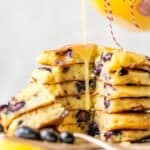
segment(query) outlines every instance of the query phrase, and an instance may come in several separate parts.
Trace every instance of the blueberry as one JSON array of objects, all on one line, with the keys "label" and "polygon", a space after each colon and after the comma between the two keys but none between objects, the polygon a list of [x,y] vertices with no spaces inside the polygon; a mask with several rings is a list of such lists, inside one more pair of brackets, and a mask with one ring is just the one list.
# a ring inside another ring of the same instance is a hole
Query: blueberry
[{"label": "blueberry", "polygon": [[16,104],[8,103],[8,111],[13,112],[17,111],[21,109],[25,106],[25,102],[23,101],[19,101],[21,102],[14,103]]},{"label": "blueberry", "polygon": [[113,55],[112,53],[108,53],[104,55],[103,53],[102,58],[104,62],[110,61]]},{"label": "blueberry", "polygon": [[89,125],[88,134],[92,136],[99,135],[100,133],[100,131],[98,125],[97,126],[96,122],[91,122]]},{"label": "blueberry", "polygon": [[41,131],[40,136],[41,134],[41,139],[45,141],[52,142],[57,142],[58,138],[58,135],[56,131],[52,129],[45,129]]},{"label": "blueberry", "polygon": [[116,136],[121,135],[121,132],[116,130],[117,131],[109,131],[104,134],[105,140],[106,141],[108,141],[112,136]]},{"label": "blueberry", "polygon": [[56,55],[63,56],[72,57],[72,49],[69,48],[64,51],[58,51],[57,50]]},{"label": "blueberry", "polygon": [[63,74],[64,73],[67,73],[69,71],[70,67],[66,66],[65,65],[62,69]]},{"label": "blueberry", "polygon": [[0,133],[4,133],[4,129],[2,125],[0,125]]},{"label": "blueberry", "polygon": [[121,76],[128,75],[128,70],[124,69],[126,68],[121,68],[120,72],[119,70],[119,75]]},{"label": "blueberry", "polygon": [[40,137],[40,133],[36,131],[35,130],[25,126],[21,126],[23,127],[19,127],[15,132],[15,136],[18,137],[26,139],[38,140],[42,139]]},{"label": "blueberry", "polygon": [[60,138],[59,136],[60,141],[64,143],[73,144],[75,140],[75,137],[73,136],[74,135],[68,132],[63,132],[61,133],[60,134]]},{"label": "blueberry", "polygon": [[110,100],[107,100],[105,97],[104,99],[104,105],[106,109],[108,109],[110,105]]},{"label": "blueberry", "polygon": [[91,113],[85,110],[79,110],[76,115],[75,117],[76,117],[78,123],[81,122],[88,122],[89,121],[91,116],[90,114]]},{"label": "blueberry", "polygon": [[99,76],[101,73],[103,65],[102,64],[98,64],[95,66],[94,73],[95,76]]},{"label": "blueberry", "polygon": [[0,112],[4,111],[2,110],[7,110],[8,106],[9,105],[0,105]]},{"label": "blueberry", "polygon": [[77,81],[75,84],[76,90],[77,88],[78,93],[83,93],[85,90],[85,82],[83,81]]},{"label": "blueberry", "polygon": [[69,57],[72,57],[72,50],[73,49],[69,48],[65,51],[65,55]]}]

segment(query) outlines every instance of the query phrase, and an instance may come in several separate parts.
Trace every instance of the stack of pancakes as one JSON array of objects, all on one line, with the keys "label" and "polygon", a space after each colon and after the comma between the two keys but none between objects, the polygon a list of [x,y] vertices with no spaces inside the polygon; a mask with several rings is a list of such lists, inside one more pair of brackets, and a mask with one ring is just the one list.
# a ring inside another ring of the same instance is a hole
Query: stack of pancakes
[{"label": "stack of pancakes", "polygon": [[[93,114],[92,111],[85,111],[85,78],[84,73],[85,69],[84,62],[78,55],[76,52],[76,49],[81,50],[85,49],[92,48],[94,53],[92,54],[91,59],[89,63],[89,72],[90,70],[89,78],[90,94],[94,92],[96,87],[95,81],[92,75],[93,71],[95,58],[97,55],[97,46],[93,44],[88,44],[86,45],[72,45],[66,46],[57,50],[51,50],[42,52],[38,59],[38,63],[41,64],[39,68],[34,70],[32,74],[32,78],[30,84],[23,90],[17,95],[10,100],[8,104],[1,107],[2,111],[1,116],[1,122],[4,127],[6,131],[9,135],[13,135],[15,131],[18,127],[24,126],[28,126],[37,129],[39,129],[50,126],[56,126],[59,131],[65,131],[86,133],[89,132],[89,128],[93,118]],[[91,102],[91,109],[92,107],[92,100]]]},{"label": "stack of pancakes", "polygon": [[[94,135],[97,134],[97,126],[93,121],[95,120],[100,130],[102,140],[114,142],[136,141],[150,137],[150,112],[149,114],[150,106],[150,58],[148,57],[131,52],[118,50],[109,48],[98,48],[98,45],[93,44],[82,45],[69,45],[57,50],[51,50],[42,52],[38,59],[39,67],[33,71],[31,80],[27,87],[10,100],[7,105],[1,105],[0,110],[1,122],[7,134],[12,135],[18,127],[27,126],[37,129],[41,129],[47,127],[54,127],[61,131],[79,132],[81,133]],[[78,53],[84,50],[93,49],[89,62],[89,80],[90,110],[85,109],[87,105],[85,91],[86,90],[85,83],[86,76],[85,75],[85,63]],[[96,58],[96,63],[94,64]]]},{"label": "stack of pancakes", "polygon": [[132,141],[136,141],[150,137],[150,112],[149,114],[150,106],[150,59],[149,57],[126,51],[115,50],[108,48],[104,48],[101,53],[101,54],[96,60],[95,73],[97,76],[97,91],[98,95],[96,97],[95,108],[96,110],[95,119],[99,126],[101,133],[101,139],[108,141],[115,142]]}]

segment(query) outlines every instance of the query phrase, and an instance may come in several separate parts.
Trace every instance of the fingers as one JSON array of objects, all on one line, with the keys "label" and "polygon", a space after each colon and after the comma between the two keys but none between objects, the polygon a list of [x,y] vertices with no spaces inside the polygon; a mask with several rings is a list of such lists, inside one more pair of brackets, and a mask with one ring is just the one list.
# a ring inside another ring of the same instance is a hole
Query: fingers
[{"label": "fingers", "polygon": [[142,0],[139,4],[138,6],[138,10],[142,15],[146,16],[150,16],[150,0]]}]

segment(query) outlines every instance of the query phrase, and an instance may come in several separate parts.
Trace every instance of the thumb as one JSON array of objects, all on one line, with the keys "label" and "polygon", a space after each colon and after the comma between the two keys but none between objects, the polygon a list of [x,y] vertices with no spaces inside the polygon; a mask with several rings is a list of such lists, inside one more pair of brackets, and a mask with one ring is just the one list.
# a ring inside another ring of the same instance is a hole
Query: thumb
[{"label": "thumb", "polygon": [[142,15],[146,16],[150,16],[150,0],[142,0],[139,4],[137,10],[138,8],[138,10]]}]

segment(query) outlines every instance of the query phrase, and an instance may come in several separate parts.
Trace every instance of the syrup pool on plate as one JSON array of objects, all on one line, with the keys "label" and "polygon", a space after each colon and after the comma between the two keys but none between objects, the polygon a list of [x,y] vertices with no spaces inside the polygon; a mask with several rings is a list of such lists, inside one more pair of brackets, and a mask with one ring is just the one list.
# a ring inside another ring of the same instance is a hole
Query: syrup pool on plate
[{"label": "syrup pool on plate", "polygon": [[[141,0],[91,0],[97,10],[102,13],[100,14],[107,15],[107,13],[112,13],[113,18],[113,22],[127,29],[134,31],[145,31],[150,30],[150,17],[146,16],[142,16],[138,11],[137,8],[140,1]],[[110,12],[106,12],[106,8],[108,3],[110,3],[110,6],[107,6],[111,8],[112,9],[108,11]]]}]

